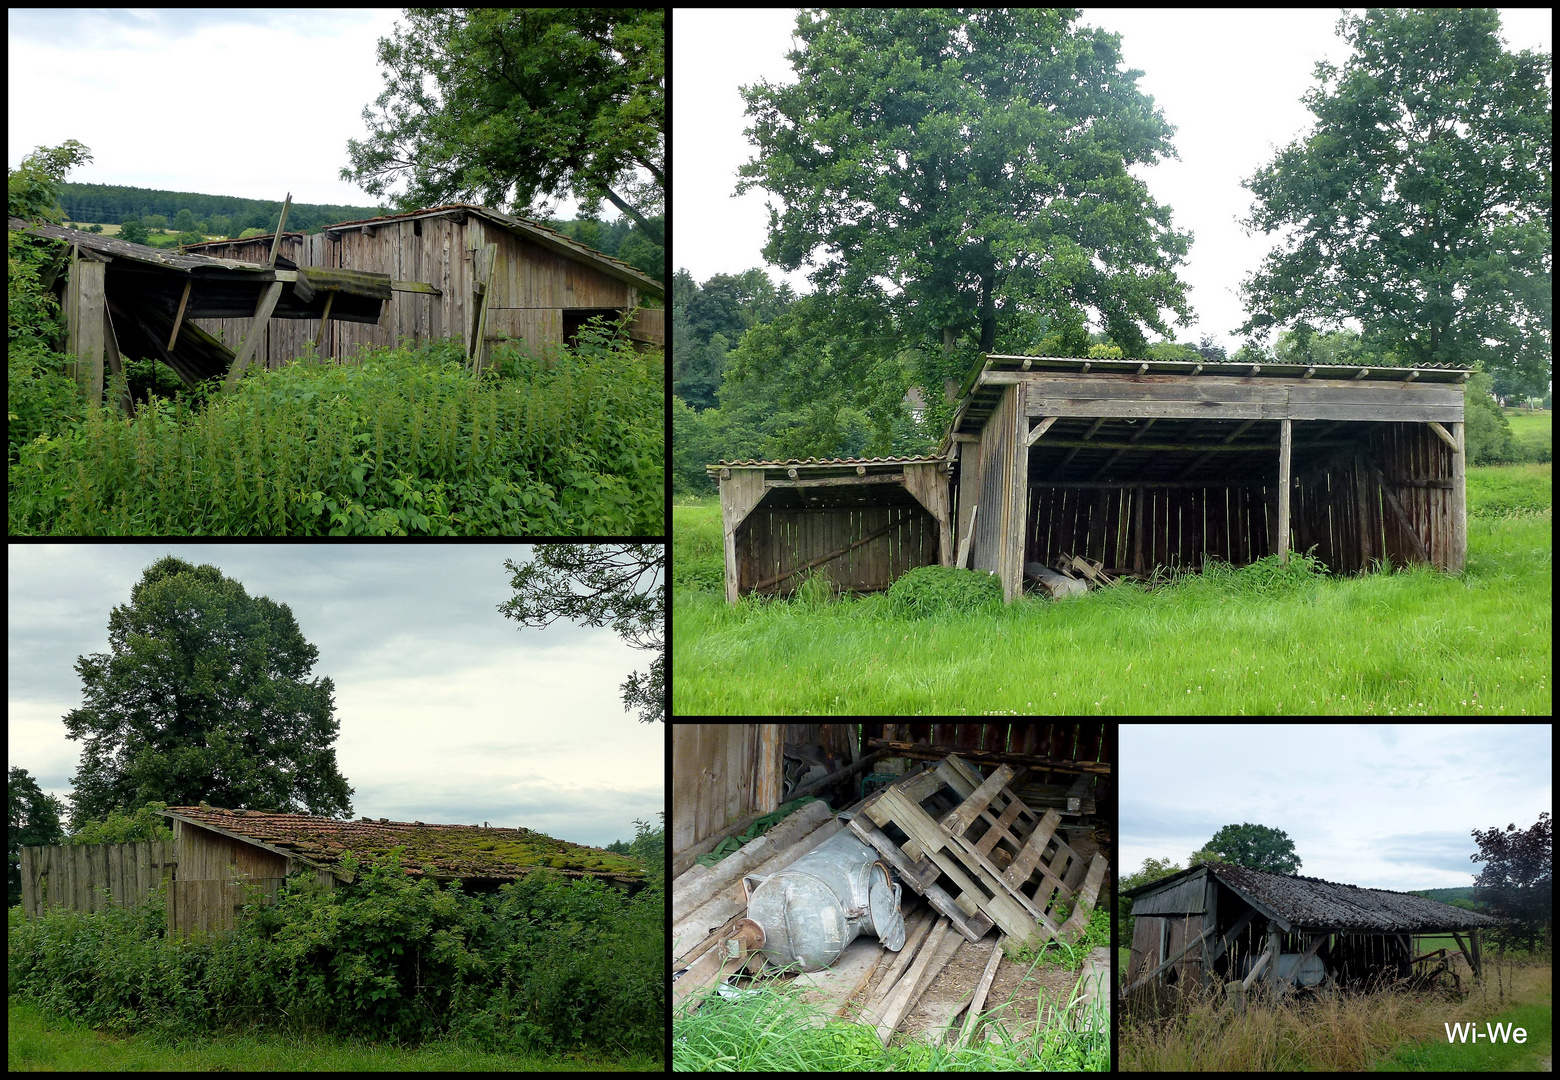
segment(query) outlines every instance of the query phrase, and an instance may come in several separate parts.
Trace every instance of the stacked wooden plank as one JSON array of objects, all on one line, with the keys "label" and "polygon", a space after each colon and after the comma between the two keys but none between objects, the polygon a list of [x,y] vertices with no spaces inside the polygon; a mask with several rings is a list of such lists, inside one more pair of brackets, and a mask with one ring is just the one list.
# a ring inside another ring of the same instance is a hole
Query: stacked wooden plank
[{"label": "stacked wooden plank", "polygon": [[[934,768],[904,778],[865,801],[849,828],[879,851],[911,889],[921,894],[969,941],[977,941],[994,925],[1000,927],[1013,947],[1037,947],[1050,939],[1072,943],[1081,937],[1109,866],[1103,855],[1097,854],[1087,864],[1057,832],[1062,816],[1053,808],[1040,815],[1029,809],[1008,787],[1017,774],[1013,766],[999,764],[987,779],[957,755],[950,754]],[[891,838],[885,830],[891,826],[905,839]],[[1061,918],[1061,906],[1071,905],[1070,917]]]}]

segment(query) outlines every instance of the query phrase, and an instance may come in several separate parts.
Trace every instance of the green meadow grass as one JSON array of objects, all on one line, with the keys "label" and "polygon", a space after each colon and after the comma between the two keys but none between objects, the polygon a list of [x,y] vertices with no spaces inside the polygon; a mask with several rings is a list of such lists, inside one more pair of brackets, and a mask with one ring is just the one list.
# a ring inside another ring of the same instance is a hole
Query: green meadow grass
[{"label": "green meadow grass", "polygon": [[1149,714],[1456,714],[1547,715],[1551,714],[1551,465],[1471,468],[1467,570],[1456,576],[1421,568],[1353,577],[1331,577],[1267,566],[1183,577],[1173,585],[1148,591],[1126,585],[1061,602],[1028,598],[1003,608],[922,619],[899,618],[887,597],[747,599],[732,607],[724,603],[719,505],[712,497],[673,506],[675,713],[682,715],[761,714],[908,715]]},{"label": "green meadow grass", "polygon": [[616,1058],[581,1052],[553,1056],[495,1053],[444,1041],[415,1046],[329,1036],[258,1031],[173,1038],[152,1034],[110,1035],[13,997],[8,1004],[8,1071],[162,1071],[341,1071],[664,1071],[659,1061],[640,1054]]}]

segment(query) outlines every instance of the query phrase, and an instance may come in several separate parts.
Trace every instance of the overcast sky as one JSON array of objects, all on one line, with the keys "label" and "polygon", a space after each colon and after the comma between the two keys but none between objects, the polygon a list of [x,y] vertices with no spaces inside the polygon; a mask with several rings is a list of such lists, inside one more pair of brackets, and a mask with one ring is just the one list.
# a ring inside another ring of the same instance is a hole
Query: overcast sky
[{"label": "overcast sky", "polygon": [[[1195,234],[1187,261],[1180,269],[1197,322],[1190,328],[1173,327],[1178,340],[1196,343],[1207,333],[1233,351],[1241,342],[1232,333],[1246,318],[1236,288],[1273,245],[1262,233],[1248,239],[1234,222],[1249,212],[1250,195],[1239,183],[1308,129],[1311,116],[1299,99],[1313,85],[1312,70],[1317,60],[1345,61],[1349,47],[1335,32],[1338,9],[1280,10],[1084,9],[1079,23],[1121,33],[1124,64],[1145,72],[1137,83],[1178,131],[1172,139],[1180,159],[1133,169],[1160,203],[1173,208],[1172,225]],[[678,65],[674,106],[677,160],[676,200],[679,211],[673,261],[701,283],[716,273],[736,273],[765,263],[760,252],[767,238],[767,192],[757,188],[733,199],[737,168],[755,155],[743,132],[747,122],[738,86],[795,81],[785,54],[792,48],[793,10],[673,9],[674,40],[680,56],[698,56],[698,63]],[[1552,10],[1501,10],[1502,26],[1508,48],[1552,51]],[[811,292],[804,270],[790,275],[770,267],[771,278],[786,278],[798,292]]]},{"label": "overcast sky", "polygon": [[[391,35],[401,9],[287,9],[9,9],[8,165],[12,168],[39,146],[57,146],[72,137],[90,148],[96,160],[69,173],[68,181],[275,200],[291,191],[294,202],[373,206],[388,203],[337,177],[348,164],[347,139],[369,136],[361,112],[384,90],[383,68],[377,60],[377,40]],[[569,198],[551,208],[562,219],[574,218],[577,204]],[[606,203],[602,217],[615,220],[616,211]]]},{"label": "overcast sky", "polygon": [[1120,736],[1120,873],[1138,873],[1147,857],[1171,861],[1181,867],[1225,825],[1251,823],[1287,832],[1302,863],[1299,874],[1345,884],[1402,891],[1468,886],[1483,867],[1468,858],[1478,850],[1471,831],[1531,827],[1552,805],[1552,738],[1550,725],[1241,725],[1122,725]]},{"label": "overcast sky", "polygon": [[128,544],[105,545],[9,545],[9,765],[26,768],[47,792],[67,796],[83,744],[67,740],[61,717],[82,703],[76,657],[108,650],[107,623],[112,607],[127,603],[145,568],[169,552],[196,565],[209,562],[256,594],[289,605],[305,639],[320,650],[312,676],[329,676],[335,683],[338,769],[352,786],[354,814],[438,823],[522,826],[568,841],[597,846],[634,838],[636,817],[658,825],[664,804],[664,724],[643,724],[623,709],[618,685],[651,654],[630,649],[611,631],[558,623],[544,630],[526,629],[495,610],[514,594],[503,561],[529,559],[526,545],[230,545]]}]

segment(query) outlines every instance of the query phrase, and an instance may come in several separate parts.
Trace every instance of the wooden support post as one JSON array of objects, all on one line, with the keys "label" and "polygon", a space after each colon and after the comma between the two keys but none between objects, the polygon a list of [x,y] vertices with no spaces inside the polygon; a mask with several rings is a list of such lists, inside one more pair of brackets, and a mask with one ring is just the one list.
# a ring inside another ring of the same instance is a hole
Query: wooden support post
[{"label": "wooden support post", "polygon": [[224,390],[230,389],[236,385],[244,369],[256,351],[265,332],[270,315],[274,310],[284,287],[283,282],[273,282],[266,286],[259,300],[254,318],[224,382]]},{"label": "wooden support post", "polygon": [[186,310],[188,301],[191,294],[193,283],[193,275],[185,284],[167,345],[167,350],[172,351],[175,346]]},{"label": "wooden support post", "polygon": [[1277,531],[1276,549],[1279,553],[1281,563],[1287,563],[1289,550],[1290,506],[1292,444],[1292,421],[1286,418],[1281,421],[1281,430],[1279,464]]},{"label": "wooden support post", "polygon": [[88,363],[90,401],[96,404],[102,403],[104,387],[104,323],[102,315],[105,305],[105,264],[99,261],[83,259],[78,263],[80,308],[78,323],[80,334],[79,346],[83,352],[78,355]]},{"label": "wooden support post", "polygon": [[1268,976],[1270,987],[1276,998],[1279,987],[1279,960],[1281,953],[1281,937],[1279,927],[1270,921],[1267,932],[1268,946],[1268,953],[1271,959],[1268,971]]},{"label": "wooden support post", "polygon": [[1461,572],[1465,569],[1467,549],[1466,464],[1466,435],[1464,422],[1452,423],[1452,434],[1457,444],[1452,458],[1451,526],[1453,533],[1449,547],[1451,565],[1444,568],[1453,572]]}]

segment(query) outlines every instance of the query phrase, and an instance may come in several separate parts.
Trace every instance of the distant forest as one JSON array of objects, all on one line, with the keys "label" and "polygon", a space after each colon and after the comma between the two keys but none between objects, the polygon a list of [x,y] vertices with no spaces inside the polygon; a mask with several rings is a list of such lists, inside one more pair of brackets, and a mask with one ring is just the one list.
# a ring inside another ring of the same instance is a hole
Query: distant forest
[{"label": "distant forest", "polygon": [[[123,224],[128,217],[143,218],[157,214],[172,222],[182,210],[189,209],[196,221],[214,226],[204,232],[236,238],[245,229],[275,230],[282,200],[263,200],[112,185],[65,183],[61,185],[60,201],[68,220],[82,223]],[[294,203],[288,211],[288,229],[312,233],[329,224],[384,215],[392,211],[382,207]]]},{"label": "distant forest", "polygon": [[[168,228],[236,239],[246,232],[271,233],[277,226],[282,202],[114,185],[61,183],[60,203],[70,223],[123,225],[131,218],[150,228]],[[577,241],[634,266],[656,280],[664,280],[664,252],[623,218],[610,222],[587,218],[570,220],[540,219],[541,223]],[[387,207],[293,203],[288,210],[287,230],[314,234],[327,225],[395,213]]]}]

